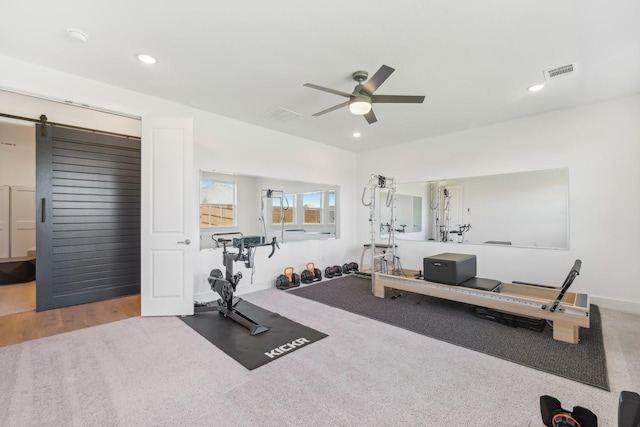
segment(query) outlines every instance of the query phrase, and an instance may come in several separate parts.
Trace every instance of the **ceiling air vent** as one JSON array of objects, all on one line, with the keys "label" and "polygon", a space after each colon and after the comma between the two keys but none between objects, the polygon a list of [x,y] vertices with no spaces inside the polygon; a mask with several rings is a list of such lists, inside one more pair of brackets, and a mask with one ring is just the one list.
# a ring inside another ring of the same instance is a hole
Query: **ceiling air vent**
[{"label": "ceiling air vent", "polygon": [[283,123],[298,118],[302,116],[302,114],[298,113],[279,107],[267,112],[264,116],[269,119],[279,122]]},{"label": "ceiling air vent", "polygon": [[569,75],[575,73],[577,70],[577,63],[574,62],[570,64],[543,71],[545,80],[549,80],[560,77]]}]

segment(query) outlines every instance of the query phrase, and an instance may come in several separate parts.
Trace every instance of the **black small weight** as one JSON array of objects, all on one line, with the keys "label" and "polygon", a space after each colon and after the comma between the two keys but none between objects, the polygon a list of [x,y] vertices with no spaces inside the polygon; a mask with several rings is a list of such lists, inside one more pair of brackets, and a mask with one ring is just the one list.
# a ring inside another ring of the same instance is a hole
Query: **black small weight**
[{"label": "black small weight", "polygon": [[334,275],[333,267],[329,266],[325,268],[325,276],[326,278],[330,278],[334,277],[335,273]]},{"label": "black small weight", "polygon": [[312,283],[314,280],[314,275],[311,271],[307,270],[304,270],[301,274],[300,278],[302,282],[308,284],[308,283]]},{"label": "black small weight", "polygon": [[334,265],[333,267],[334,275],[337,276],[342,276],[343,272],[342,271],[342,267],[341,267],[338,265]]},{"label": "black small weight", "polygon": [[584,427],[597,427],[597,416],[588,409],[580,406],[574,406],[572,412],[562,408],[559,400],[551,396],[545,395],[540,397],[540,406],[542,419],[545,426],[552,427],[573,427],[577,425]]},{"label": "black small weight", "polygon": [[295,286],[299,286],[300,282],[301,282],[300,275],[296,273],[293,273],[292,276],[292,285]]},{"label": "black small weight", "polygon": [[314,270],[305,269],[301,274],[300,278],[303,284],[304,283],[310,283],[322,280],[322,273],[319,269],[315,268],[312,269]]},{"label": "black small weight", "polygon": [[276,287],[279,289],[286,289],[290,287],[290,283],[288,277],[283,274],[282,274],[277,277],[276,282]]},{"label": "black small weight", "polygon": [[354,262],[349,262],[351,263],[345,263],[342,268],[343,269],[343,273],[346,274],[352,273],[358,271],[358,264]]}]

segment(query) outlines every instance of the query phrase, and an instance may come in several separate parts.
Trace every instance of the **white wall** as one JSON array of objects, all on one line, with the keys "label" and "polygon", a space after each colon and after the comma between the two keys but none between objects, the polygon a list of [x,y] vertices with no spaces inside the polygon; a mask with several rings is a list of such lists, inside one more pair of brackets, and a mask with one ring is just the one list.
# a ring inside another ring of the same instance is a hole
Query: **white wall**
[{"label": "white wall", "polygon": [[[358,187],[362,190],[372,174],[393,177],[398,183],[568,167],[570,177],[570,250],[529,249],[475,245],[460,245],[429,242],[399,242],[398,254],[405,268],[421,269],[423,257],[444,252],[477,254],[478,260],[478,276],[507,281],[515,280],[560,285],[576,258],[583,261],[581,273],[571,289],[590,294],[593,303],[640,313],[640,224],[638,217],[640,206],[640,95],[539,115],[367,152],[358,156]],[[357,210],[358,222],[358,241],[369,241],[368,208],[360,205]]]},{"label": "white wall", "polygon": [[35,128],[33,125],[17,124],[17,122],[6,122],[0,121],[0,185],[35,187]]},{"label": "white wall", "polygon": [[[23,92],[38,94],[138,116],[165,116],[192,117],[194,121],[194,157],[193,182],[194,200],[198,201],[199,182],[198,171],[212,169],[235,173],[340,185],[339,217],[340,223],[340,239],[284,244],[271,259],[267,258],[269,252],[268,248],[259,248],[255,258],[256,267],[253,286],[251,282],[251,271],[245,270],[241,263],[236,263],[235,270],[243,272],[244,278],[237,289],[240,294],[275,285],[275,279],[289,264],[301,271],[307,262],[312,261],[319,266],[338,264],[353,260],[360,250],[355,243],[355,172],[353,166],[356,160],[356,154],[311,141],[232,120],[196,109],[20,61],[0,55],[0,80],[2,87]],[[218,251],[200,251],[196,256],[194,291],[196,298],[204,299],[218,298],[209,289],[205,277],[212,268],[222,268],[222,254]],[[39,111],[23,103],[16,105],[2,105],[2,110],[11,109],[13,114],[37,118],[44,112],[51,121],[104,128],[100,123],[92,123],[93,118],[85,116],[89,111],[80,109],[57,116],[49,116],[48,111]],[[316,168],[308,168],[307,158],[332,158],[332,162]],[[194,205],[194,230],[198,230],[197,210]],[[195,235],[190,240],[197,241],[199,236]],[[131,130],[123,133],[135,134],[135,130]]]},{"label": "white wall", "polygon": [[[256,256],[256,271],[253,285],[249,284],[251,272],[247,270],[238,291],[242,293],[273,285],[276,276],[289,264],[301,270],[309,260],[321,267],[357,259],[363,243],[369,242],[369,210],[360,204],[361,192],[371,174],[385,175],[406,182],[567,167],[570,171],[570,250],[550,250],[464,245],[459,252],[476,254],[478,258],[478,275],[508,281],[514,280],[559,284],[576,258],[583,259],[583,269],[573,285],[577,291],[590,293],[593,302],[640,313],[640,257],[638,212],[640,207],[640,96],[636,96],[512,121],[367,152],[359,155],[277,132],[271,131],[177,104],[0,56],[0,81],[3,87],[62,99],[141,116],[159,115],[193,117],[196,146],[192,191],[198,192],[198,169],[215,169],[253,175],[340,185],[340,239],[287,244],[268,261],[265,247]],[[448,244],[420,242],[399,242],[399,253],[406,268],[419,268],[423,257],[457,249]],[[204,251],[198,254],[194,283],[196,296],[213,297],[204,279],[210,268],[222,268],[220,252]],[[12,108],[15,114],[37,117],[44,111],[29,110],[29,105],[3,105],[2,109]],[[309,157],[335,160],[318,168],[308,168],[302,160]],[[74,123],[67,113],[63,118],[49,117],[52,121]],[[357,174],[352,170],[357,158]]]},{"label": "white wall", "polygon": [[[275,285],[275,279],[288,266],[293,266],[298,274],[304,269],[307,262],[313,262],[320,267],[354,261],[359,250],[355,244],[355,172],[353,165],[357,159],[355,154],[306,140],[232,121],[233,127],[228,130],[229,134],[216,137],[209,145],[196,147],[196,169],[232,171],[236,173],[321,183],[340,186],[339,213],[339,239],[289,243],[284,243],[271,259],[267,258],[271,250],[267,247],[256,249],[254,284],[250,284],[251,271],[244,268],[242,263],[235,263],[234,270],[243,272],[244,278],[238,288],[240,294],[246,291],[259,289]],[[214,268],[221,268],[222,255],[220,249],[200,252],[200,270],[204,275]],[[339,155],[344,157],[317,168],[309,168],[303,159],[314,158],[326,158],[331,155]],[[203,276],[195,290],[196,297],[206,296],[207,286]]]}]

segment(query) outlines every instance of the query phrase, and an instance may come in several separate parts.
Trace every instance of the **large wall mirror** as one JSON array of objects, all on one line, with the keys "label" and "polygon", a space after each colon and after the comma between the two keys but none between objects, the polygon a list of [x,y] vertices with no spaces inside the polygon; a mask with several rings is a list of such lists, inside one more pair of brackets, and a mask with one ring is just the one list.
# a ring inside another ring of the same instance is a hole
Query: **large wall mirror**
[{"label": "large wall mirror", "polygon": [[[483,244],[561,249],[569,249],[569,207],[568,203],[569,189],[569,175],[568,168],[517,173],[410,183],[399,183],[396,188],[395,221],[391,222],[391,208],[381,203],[380,216],[380,237],[387,237],[392,226],[397,240],[414,240],[474,244]],[[385,200],[387,189],[381,189],[381,200]]]},{"label": "large wall mirror", "polygon": [[262,242],[269,242],[274,237],[281,243],[309,240],[337,238],[338,232],[338,212],[339,186],[245,175],[226,174],[200,170],[200,248],[205,249],[221,247],[218,238],[234,239],[241,236],[247,238],[257,239]]}]

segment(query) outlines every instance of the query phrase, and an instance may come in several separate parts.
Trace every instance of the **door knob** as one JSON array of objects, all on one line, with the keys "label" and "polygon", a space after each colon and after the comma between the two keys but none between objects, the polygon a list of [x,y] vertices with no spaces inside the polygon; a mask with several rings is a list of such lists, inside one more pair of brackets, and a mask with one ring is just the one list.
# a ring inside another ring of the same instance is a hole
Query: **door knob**
[{"label": "door knob", "polygon": [[189,245],[191,243],[190,239],[186,239],[183,241],[179,241],[176,243],[180,244],[184,244]]}]

